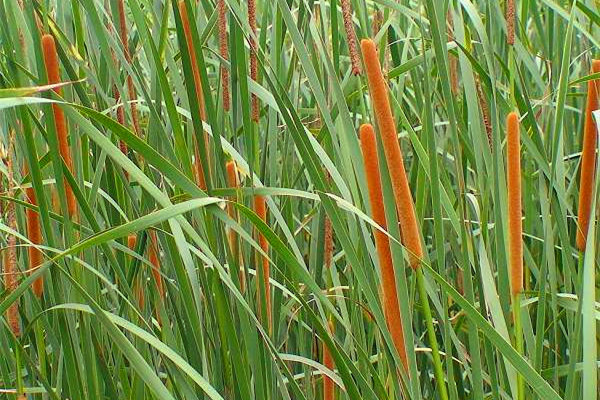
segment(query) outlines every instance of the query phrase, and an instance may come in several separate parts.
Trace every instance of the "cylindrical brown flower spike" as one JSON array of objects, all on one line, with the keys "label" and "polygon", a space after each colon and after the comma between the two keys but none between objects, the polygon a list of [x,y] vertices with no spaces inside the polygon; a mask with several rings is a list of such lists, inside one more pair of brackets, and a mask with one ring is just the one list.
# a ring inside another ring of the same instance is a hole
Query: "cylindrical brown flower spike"
[{"label": "cylindrical brown flower spike", "polygon": [[[256,42],[254,38],[257,34],[256,15],[256,4],[255,0],[248,0],[248,20],[251,30],[252,36],[251,34],[249,42],[250,48],[250,76],[252,80],[258,83],[258,70],[256,52]],[[251,95],[251,115],[254,122],[258,123],[260,114],[258,97],[254,94]]]},{"label": "cylindrical brown flower spike", "polygon": [[[374,228],[375,242],[380,265],[384,312],[393,341],[405,368],[408,372],[408,361],[405,346],[401,317],[398,300],[394,268],[388,235]],[[367,180],[371,211],[374,221],[384,229],[388,229],[385,213],[381,184],[375,134],[373,127],[369,124],[360,126],[360,139]]]},{"label": "cylindrical brown flower spike", "polygon": [[357,48],[357,42],[352,19],[352,10],[350,0],[341,0],[340,4],[342,9],[343,21],[348,43],[348,49],[351,62],[352,70],[353,75],[359,75],[361,72],[360,57]]},{"label": "cylindrical brown flower spike", "polygon": [[394,193],[402,237],[402,242],[410,254],[410,266],[416,269],[423,255],[421,240],[411,193],[403,163],[403,159],[398,139],[394,120],[389,101],[387,88],[378,58],[375,43],[369,39],[363,39],[361,45],[369,86],[370,93],[379,130],[382,140],[386,159],[390,172],[390,176]]},{"label": "cylindrical brown flower spike", "polygon": [[[588,81],[587,103],[586,106],[582,150],[581,161],[579,203],[578,210],[578,223],[576,239],[576,247],[581,251],[585,250],[588,231],[593,191],[596,160],[597,136],[597,130],[592,112],[599,108],[600,79],[597,79]],[[591,71],[593,73],[600,73],[600,60],[593,60]]]},{"label": "cylindrical brown flower spike", "polygon": [[[332,379],[325,375],[323,375],[323,400],[334,400],[334,391],[335,387]],[[326,344],[323,342],[323,365],[327,368],[333,371],[335,367],[334,361],[330,351]],[[332,335],[334,335],[335,327],[331,318],[328,322],[329,329]]]},{"label": "cylindrical brown flower spike", "polygon": [[[228,186],[237,189],[239,186],[239,182],[237,174],[237,168],[234,161],[229,161],[226,165],[227,178]],[[230,229],[228,235],[233,257],[239,261],[240,265],[242,265],[242,259],[238,244],[236,232],[232,229]],[[227,203],[227,212],[230,217],[236,221],[238,221],[238,214],[235,207],[232,203]],[[245,276],[244,272],[240,270],[239,272],[240,288],[241,292],[245,293]],[[237,201],[237,195],[229,197],[231,201]]]},{"label": "cylindrical brown flower spike", "polygon": [[[221,57],[225,60],[229,60],[228,49],[227,26],[226,5],[225,0],[218,0],[217,4],[219,21],[218,25],[219,29],[219,44]],[[223,107],[225,111],[229,111],[230,107],[229,80],[229,70],[222,64],[220,70],[221,74],[221,78],[223,102]]]},{"label": "cylindrical brown flower spike", "polygon": [[513,297],[517,295],[522,291],[523,285],[523,253],[522,230],[521,178],[520,139],[519,118],[517,112],[510,112],[507,117],[507,176],[508,210],[509,248],[510,278],[511,292]]},{"label": "cylindrical brown flower spike", "polygon": [[506,5],[506,12],[507,34],[507,45],[514,45],[515,29],[515,9],[514,0],[507,0]]},{"label": "cylindrical brown flower spike", "polygon": [[[27,234],[29,241],[33,244],[28,247],[29,265],[29,273],[33,273],[43,262],[43,256],[40,250],[34,246],[42,244],[42,238],[39,214],[34,210],[27,207],[26,212]],[[37,297],[41,297],[43,294],[43,277],[38,277],[34,282],[32,286],[32,290]],[[25,189],[26,201],[33,206],[37,206],[37,202],[34,187],[28,187]],[[24,168],[24,174],[27,175],[27,168]]]},{"label": "cylindrical brown flower spike", "polygon": [[[267,322],[270,331],[272,326],[271,317],[271,302],[269,278],[270,276],[270,267],[268,257],[261,257],[262,263],[257,266],[257,278],[262,275],[263,280],[262,283],[265,288],[265,305],[267,312]],[[254,212],[265,222],[267,222],[266,213],[267,213],[266,206],[266,200],[264,196],[260,195],[254,195]],[[259,233],[259,244],[264,253],[268,253],[269,245],[265,236],[261,233]],[[257,303],[260,311],[262,308],[262,304],[260,296],[260,287],[261,283],[259,279],[257,279],[257,292],[259,295]],[[259,275],[259,268],[263,269]]]},{"label": "cylindrical brown flower spike", "polygon": [[[128,31],[125,13],[124,0],[118,0],[117,4],[119,19],[119,31],[121,43],[123,47],[124,57],[127,63],[131,66],[132,62],[131,54],[129,50],[128,39]],[[126,81],[130,99],[132,101],[130,104],[130,109],[132,116],[132,122],[135,133],[139,136],[140,134],[139,119],[137,109],[137,105],[135,102],[137,96],[133,80],[131,75],[127,74]]]},{"label": "cylindrical brown flower spike", "polygon": [[[73,174],[73,162],[67,136],[67,126],[64,114],[62,108],[57,104],[52,104],[52,108],[54,116],[54,120],[60,155],[61,155],[69,171]],[[49,34],[42,35],[42,46],[47,77],[49,84],[56,84],[60,82],[59,65],[55,42],[53,36]],[[77,214],[77,203],[71,187],[65,180],[64,185],[66,194],[68,214],[74,218]],[[61,96],[61,88],[55,88],[54,92]]]},{"label": "cylindrical brown flower spike", "polygon": [[[16,236],[9,234],[7,238],[7,247],[4,251],[3,260],[4,287],[7,293],[10,293],[16,289],[18,285],[18,272],[16,247],[17,245]],[[14,178],[14,159],[13,155],[14,143],[14,131],[9,131],[9,141],[6,154],[1,155],[4,160],[7,171],[7,194],[8,198],[14,198],[14,192],[13,188]],[[6,312],[7,323],[16,337],[20,336],[21,332],[19,321],[19,304],[17,299],[8,308]],[[16,231],[17,225],[14,201],[8,201],[6,212],[7,223],[8,227]]]},{"label": "cylindrical brown flower spike", "polygon": [[[206,117],[204,100],[201,81],[195,50],[193,46],[191,31],[185,0],[181,0],[178,4],[180,14],[189,56],[190,58],[196,94],[200,112],[201,119],[205,121]],[[202,190],[206,190],[206,175],[200,159],[200,153],[197,141],[194,138],[195,167],[196,171],[195,171],[197,183]],[[208,138],[206,133],[203,134],[206,150],[208,154]]]}]

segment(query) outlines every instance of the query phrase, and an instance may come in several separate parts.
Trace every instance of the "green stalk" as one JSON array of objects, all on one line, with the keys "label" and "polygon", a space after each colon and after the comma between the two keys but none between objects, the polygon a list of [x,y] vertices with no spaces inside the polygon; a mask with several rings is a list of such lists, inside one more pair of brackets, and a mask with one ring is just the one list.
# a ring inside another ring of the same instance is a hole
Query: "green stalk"
[{"label": "green stalk", "polygon": [[418,287],[419,295],[421,299],[425,318],[429,344],[431,348],[434,368],[434,374],[441,400],[449,400],[445,383],[445,378],[439,352],[439,348],[433,324],[433,319],[425,286],[424,276],[422,268],[416,268],[416,282]]},{"label": "green stalk", "polygon": [[[521,308],[520,303],[521,295],[520,293],[513,296],[512,301],[512,309],[514,321],[515,350],[521,355],[524,355],[523,336],[521,316]],[[525,391],[524,380],[523,375],[519,373],[517,376],[517,400],[525,400]]]}]

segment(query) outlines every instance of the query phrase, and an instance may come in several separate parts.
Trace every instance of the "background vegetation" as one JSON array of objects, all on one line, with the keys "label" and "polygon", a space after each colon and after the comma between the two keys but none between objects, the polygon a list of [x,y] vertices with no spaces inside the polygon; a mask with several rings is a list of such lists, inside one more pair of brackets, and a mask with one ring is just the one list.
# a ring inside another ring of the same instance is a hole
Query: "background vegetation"
[{"label": "background vegetation", "polygon": [[[597,330],[596,227],[592,217],[586,247],[576,248],[580,161],[585,106],[591,67],[600,45],[600,5],[592,0],[525,0],[513,2],[480,0],[290,0],[256,1],[224,0],[218,5],[212,0],[6,0],[0,1],[0,139],[3,161],[0,165],[0,240],[3,280],[0,308],[0,399],[324,399],[323,386],[332,383],[337,399],[597,399]],[[367,179],[357,132],[362,123],[376,123],[358,42],[365,37],[375,40],[385,76],[425,254],[418,269],[408,267],[412,259],[401,245],[393,191],[379,134],[379,166],[406,350],[406,365],[395,347],[382,306],[380,264],[374,241]],[[523,228],[523,292],[512,300],[510,285],[505,119],[512,110],[520,115]],[[48,61],[51,37],[57,46],[59,84],[54,86]],[[56,126],[63,110],[67,129]]]}]

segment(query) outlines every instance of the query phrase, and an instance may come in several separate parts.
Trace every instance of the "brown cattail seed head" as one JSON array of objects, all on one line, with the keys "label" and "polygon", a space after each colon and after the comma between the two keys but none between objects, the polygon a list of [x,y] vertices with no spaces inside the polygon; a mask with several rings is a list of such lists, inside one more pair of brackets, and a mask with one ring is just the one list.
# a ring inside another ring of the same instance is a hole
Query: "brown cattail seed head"
[{"label": "brown cattail seed head", "polygon": [[509,248],[510,276],[511,292],[513,297],[517,295],[522,291],[523,285],[523,252],[522,229],[521,179],[520,140],[519,118],[517,112],[510,112],[507,117],[507,173],[508,207]]}]

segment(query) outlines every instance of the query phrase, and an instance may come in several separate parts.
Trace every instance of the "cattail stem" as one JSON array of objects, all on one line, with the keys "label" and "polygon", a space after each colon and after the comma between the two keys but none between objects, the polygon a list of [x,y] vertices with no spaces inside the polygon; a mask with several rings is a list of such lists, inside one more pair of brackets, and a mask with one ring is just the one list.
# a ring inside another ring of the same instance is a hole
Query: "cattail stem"
[{"label": "cattail stem", "polygon": [[[258,83],[258,69],[256,53],[257,47],[255,37],[257,33],[256,14],[256,4],[255,0],[248,0],[248,22],[251,29],[251,33],[249,41],[250,49],[250,76],[252,80]],[[251,117],[254,122],[258,123],[260,114],[260,108],[258,97],[254,94],[251,95]]]},{"label": "cattail stem", "polygon": [[[329,377],[323,374],[323,400],[334,400],[334,392],[335,388],[333,380]],[[333,358],[329,349],[325,343],[323,343],[323,365],[330,370],[334,370],[335,366]],[[335,327],[331,318],[330,318],[328,322],[329,329],[332,335],[333,335],[335,331]]]},{"label": "cattail stem", "polygon": [[352,70],[353,75],[361,75],[361,69],[360,58],[359,56],[357,42],[352,19],[352,10],[350,0],[341,0],[340,3],[342,11],[343,22],[347,38],[348,44],[348,49],[351,62]]},{"label": "cattail stem", "polygon": [[[229,161],[226,165],[227,178],[228,186],[232,188],[239,188],[239,182],[237,174],[237,168],[234,161]],[[238,261],[239,265],[243,265],[242,258],[239,248],[236,232],[232,229],[230,229],[228,235],[233,258]],[[230,217],[236,221],[238,221],[238,214],[234,205],[231,202],[227,204],[227,212]],[[244,271],[240,270],[239,273],[240,289],[243,294],[245,291],[245,276]],[[237,195],[229,197],[231,201],[237,201]]]},{"label": "cattail stem", "polygon": [[[587,105],[586,105],[581,159],[580,182],[579,202],[578,211],[578,224],[576,238],[576,246],[582,253],[585,249],[590,217],[594,183],[596,159],[597,137],[597,131],[592,112],[599,108],[600,79],[597,79],[588,81]],[[592,64],[591,73],[600,73],[600,60],[593,60]]]},{"label": "cattail stem", "polygon": [[[225,60],[229,60],[228,49],[226,4],[224,0],[218,0],[217,4],[219,21],[218,25],[219,31],[219,45],[221,57]],[[229,78],[229,70],[222,64],[220,70],[221,74],[221,78],[223,102],[223,107],[225,111],[230,111]]]},{"label": "cattail stem", "polygon": [[412,197],[403,163],[403,159],[398,139],[394,120],[389,101],[387,87],[381,69],[375,43],[369,39],[363,39],[361,43],[371,97],[378,126],[384,148],[385,155],[389,169],[401,230],[403,244],[409,252],[409,260],[411,267],[418,268],[423,255],[419,230]]},{"label": "cattail stem", "polygon": [[[73,174],[73,164],[70,147],[68,141],[67,126],[64,114],[62,108],[57,104],[52,103],[52,107],[55,127],[60,154],[64,161],[69,171]],[[49,84],[56,84],[60,82],[59,65],[55,42],[53,36],[49,34],[42,35],[42,46],[47,78]],[[65,179],[64,186],[67,202],[67,210],[70,217],[77,217],[77,203],[72,189]],[[53,89],[56,94],[60,96],[62,92],[61,87]]]},{"label": "cattail stem", "polygon": [[[29,240],[32,244],[28,249],[29,265],[29,273],[33,273],[42,263],[43,259],[42,252],[35,246],[42,245],[42,236],[39,216],[38,212],[28,207],[26,211],[27,235]],[[43,294],[43,277],[40,276],[33,282],[32,289],[34,293],[39,299]],[[37,201],[33,187],[28,187],[25,189],[26,201],[33,206],[37,206]],[[27,174],[27,170],[25,169],[25,174]]]},{"label": "cattail stem", "polygon": [[[129,50],[128,39],[128,31],[125,13],[124,0],[118,0],[117,4],[119,20],[119,32],[125,60],[130,66],[132,63],[132,58]],[[135,102],[137,96],[133,80],[131,75],[127,74],[126,80],[130,101],[131,99],[130,108],[134,131],[138,136],[140,135],[139,118],[138,119],[137,105]]]},{"label": "cattail stem", "polygon": [[[374,236],[380,265],[384,312],[393,342],[403,364],[405,371],[409,370],[401,316],[399,306],[395,275],[388,235],[374,228]],[[365,124],[360,127],[360,139],[367,180],[371,211],[374,221],[383,228],[387,230],[387,224],[380,178],[375,133],[371,125]]]},{"label": "cattail stem", "polygon": [[[197,97],[201,120],[206,120],[206,115],[205,108],[202,85],[196,56],[193,44],[190,24],[185,1],[181,0],[178,5],[188,52],[190,59],[194,82],[195,90]],[[203,190],[207,190],[206,175],[200,157],[199,145],[194,137],[195,164],[197,185]],[[205,148],[208,156],[208,137],[204,131],[203,136],[205,144]]]},{"label": "cattail stem", "polygon": [[[270,332],[272,327],[271,314],[271,309],[270,286],[269,280],[270,276],[270,267],[268,258],[264,256],[261,257],[261,263],[257,264],[257,284],[258,302],[259,310],[266,309],[267,324]],[[266,213],[266,200],[264,196],[260,195],[254,195],[254,211],[265,223],[267,222]],[[269,246],[267,239],[262,233],[259,233],[259,244],[263,252],[268,254]],[[261,299],[263,290],[264,286],[264,305]]]},{"label": "cattail stem", "polygon": [[519,294],[523,288],[523,255],[522,232],[521,178],[520,143],[519,118],[516,112],[511,112],[507,117],[507,179],[508,201],[509,254],[510,266],[510,277],[511,293],[513,297]]}]

